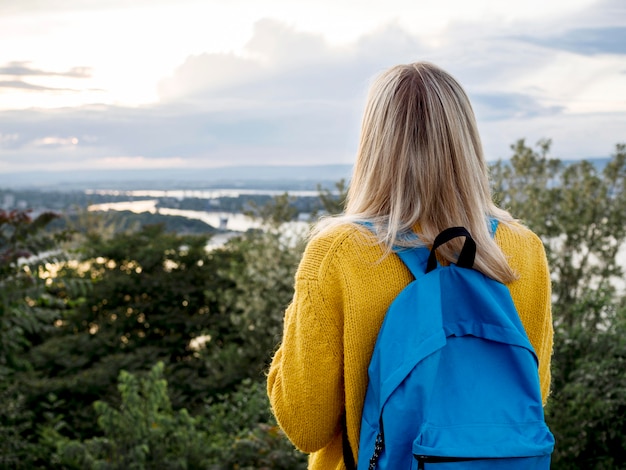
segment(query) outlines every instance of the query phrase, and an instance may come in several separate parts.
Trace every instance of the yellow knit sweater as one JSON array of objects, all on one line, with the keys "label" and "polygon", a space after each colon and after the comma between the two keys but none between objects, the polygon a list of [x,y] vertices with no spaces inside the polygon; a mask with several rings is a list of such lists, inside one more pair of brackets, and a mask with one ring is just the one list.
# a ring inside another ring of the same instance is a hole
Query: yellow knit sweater
[{"label": "yellow knit sweater", "polygon": [[[281,427],[295,446],[310,455],[308,468],[326,470],[343,469],[341,418],[345,408],[349,440],[356,455],[359,438],[361,412],[367,385],[367,369],[378,332],[390,303],[413,278],[397,256],[382,257],[382,248],[372,243],[373,237],[354,225],[345,224],[329,230],[309,242],[296,274],[294,299],[285,313],[283,339],[269,369],[267,387],[273,411]],[[509,260],[509,264],[520,277],[508,286],[526,331],[539,359],[539,375],[544,403],[547,398],[550,385],[550,364],[553,336],[550,281],[544,248],[538,237],[527,229],[500,224],[494,238]]]}]

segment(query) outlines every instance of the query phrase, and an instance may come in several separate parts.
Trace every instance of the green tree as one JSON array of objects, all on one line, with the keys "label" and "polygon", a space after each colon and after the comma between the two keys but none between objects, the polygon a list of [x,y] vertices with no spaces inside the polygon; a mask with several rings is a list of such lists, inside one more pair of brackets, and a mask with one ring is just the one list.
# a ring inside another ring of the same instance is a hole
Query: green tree
[{"label": "green tree", "polygon": [[119,410],[103,401],[95,401],[94,406],[103,435],[82,441],[65,438],[53,428],[44,428],[42,435],[57,448],[51,459],[51,463],[61,468],[76,469],[138,469],[170,469],[207,468],[210,456],[206,443],[209,439],[207,435],[197,429],[196,419],[190,416],[186,409],[173,410],[168,394],[167,382],[163,377],[164,364],[159,361],[144,379],[122,370],[119,375],[118,388],[121,399]]},{"label": "green tree", "polygon": [[547,418],[557,441],[553,464],[554,469],[568,469],[590,468],[606,470],[626,467],[626,459],[622,451],[626,446],[626,376],[624,372],[626,365],[626,309],[623,305],[615,314],[615,321],[606,329],[580,329],[557,332],[553,374],[553,393],[547,411]]},{"label": "green tree", "polygon": [[[284,312],[293,295],[293,278],[303,247],[302,239],[295,233],[293,237],[285,233],[285,228],[278,227],[274,230],[247,233],[244,237],[232,240],[225,248],[241,255],[231,257],[231,265],[220,274],[232,283],[233,288],[218,293],[219,298],[217,303],[227,312],[238,336],[237,341],[232,341],[223,349],[206,356],[207,362],[211,364],[228,364],[229,360],[223,356],[229,353],[239,361],[243,360],[239,369],[228,367],[232,374],[239,370],[239,379],[261,376],[273,350],[281,337]],[[220,360],[215,357],[215,353],[219,354]]]},{"label": "green tree", "polygon": [[298,216],[298,211],[293,205],[295,199],[286,192],[281,195],[273,197],[271,201],[261,205],[252,200],[248,204],[249,208],[244,210],[244,214],[251,218],[258,219],[266,226],[274,228],[278,227],[287,222],[293,221]]},{"label": "green tree", "polygon": [[623,418],[626,405],[626,389],[622,372],[626,355],[624,339],[625,325],[624,268],[617,257],[626,242],[626,147],[620,143],[612,157],[603,167],[588,161],[567,163],[549,157],[550,141],[540,141],[535,151],[520,140],[512,147],[513,155],[509,162],[498,162],[491,168],[497,200],[541,236],[546,248],[553,278],[553,309],[555,328],[555,351],[553,361],[553,389],[546,416],[558,442],[552,464],[554,469],[593,468],[621,468],[626,465],[623,454],[626,432],[626,423]]},{"label": "green tree", "polygon": [[188,469],[237,470],[264,468],[280,470],[306,469],[306,456],[295,450],[284,437],[270,413],[264,383],[246,379],[233,392],[210,399],[204,411],[193,418],[185,408],[174,410],[168,396],[168,384],[163,375],[164,363],[157,363],[148,374],[121,371],[118,379],[119,405],[115,407],[103,401],[96,401],[94,405],[102,435],[84,440],[68,439],[53,426],[43,426],[41,433],[47,446],[52,449],[48,468],[111,470],[133,468],[138,470],[157,469]]},{"label": "green tree", "polygon": [[93,439],[99,431],[94,425],[96,417],[92,402],[105,400],[116,407],[115,381],[121,369],[132,373],[146,369],[157,360],[165,364],[165,375],[170,383],[169,395],[174,409],[186,408],[194,416],[202,410],[206,399],[231,392],[240,382],[249,378],[262,380],[264,370],[280,334],[284,309],[291,298],[293,277],[299,256],[292,237],[282,228],[249,232],[233,239],[222,247],[208,251],[206,236],[183,236],[167,233],[160,226],[144,226],[136,233],[118,233],[109,238],[90,233],[82,248],[83,258],[72,268],[68,265],[59,271],[59,282],[76,277],[91,282],[92,286],[87,295],[59,318],[45,341],[28,350],[28,359],[33,365],[34,373],[23,376],[24,406],[33,413],[33,426],[57,426],[60,433],[70,440]]},{"label": "green tree", "polygon": [[55,300],[46,293],[46,282],[51,264],[56,262],[64,255],[57,250],[60,237],[51,236],[43,230],[57,215],[49,212],[40,214],[33,220],[27,211],[8,211],[0,210],[0,380],[18,370],[22,370],[29,367],[23,356],[24,351],[44,328],[50,324],[50,319],[59,313],[53,308],[48,308]]},{"label": "green tree", "polygon": [[295,449],[277,425],[271,413],[264,380],[245,379],[233,392],[210,400],[199,422],[204,424],[202,428],[210,438],[212,458],[211,470],[246,469],[305,470],[308,457]]},{"label": "green tree", "polygon": [[[268,420],[268,398],[260,395],[263,372],[280,335],[284,309],[291,298],[293,277],[301,248],[300,237],[280,221],[292,219],[286,194],[265,209],[265,231],[252,231],[235,238],[222,247],[207,252],[207,237],[167,233],[162,226],[137,226],[135,230],[110,230],[110,224],[99,224],[100,217],[83,219],[74,260],[58,256],[51,275],[26,277],[37,281],[37,295],[15,297],[15,305],[23,308],[24,300],[49,298],[48,304],[58,303],[55,315],[42,318],[42,330],[36,340],[21,343],[14,356],[25,361],[11,388],[0,389],[4,412],[0,427],[3,464],[24,468],[48,468],[53,454],[62,468],[96,465],[101,454],[112,445],[106,435],[123,421],[111,410],[122,410],[133,395],[115,394],[116,379],[122,370],[129,371],[119,378],[125,391],[132,390],[130,377],[160,360],[164,365],[163,372],[172,385],[167,392],[170,410],[189,410],[189,416],[203,416],[203,421],[215,423],[203,415],[207,399],[215,407],[237,411],[240,401],[231,404],[238,385],[253,377],[255,398],[246,409],[260,417],[247,426],[227,434],[238,443],[234,451],[220,454],[223,462],[228,454],[229,466],[214,468],[237,468],[244,460],[250,469],[257,465],[281,469],[279,462],[302,461],[302,456],[283,440],[276,424]],[[106,429],[94,423],[105,415],[118,419]],[[91,287],[78,291],[70,288],[74,282]],[[119,430],[120,439],[131,438]],[[233,414],[223,420],[233,422]]]},{"label": "green tree", "polygon": [[46,341],[30,349],[27,357],[37,373],[25,377],[27,404],[41,420],[44,413],[41,408],[51,393],[56,397],[48,411],[64,416],[67,424],[64,431],[70,437],[88,438],[93,435],[95,418],[91,402],[114,395],[116,377],[122,369],[130,371],[144,370],[160,360],[166,364],[168,379],[177,386],[172,391],[173,406],[179,407],[184,403],[190,408],[200,406],[206,396],[226,390],[234,385],[213,380],[193,346],[197,337],[212,336],[217,342],[230,333],[230,320],[215,302],[213,293],[228,290],[232,282],[219,276],[220,266],[229,264],[230,253],[217,254],[206,252],[206,236],[181,236],[165,232],[161,226],[145,226],[135,233],[120,233],[107,240],[92,234],[83,248],[83,258],[75,269],[66,268],[58,273],[61,280],[77,277],[89,280],[93,286],[84,299],[61,317]]},{"label": "green tree", "polygon": [[[66,259],[66,253],[60,248],[72,235],[68,232],[49,233],[46,228],[59,216],[50,212],[44,212],[33,218],[29,211],[0,211],[0,468],[28,468],[30,459],[36,449],[26,436],[34,434],[33,419],[35,415],[26,402],[26,391],[20,379],[21,374],[29,374],[33,367],[27,353],[29,349],[41,343],[53,329],[53,323],[61,317],[68,307],[66,299],[56,295],[53,277],[56,267]],[[85,283],[66,282],[65,291],[77,296],[85,290]]]},{"label": "green tree", "polygon": [[[222,373],[237,374],[237,380],[261,377],[273,351],[281,336],[284,312],[293,295],[293,280],[298,262],[304,247],[302,227],[292,222],[296,210],[291,206],[292,198],[286,193],[276,197],[257,211],[247,215],[259,220],[265,230],[253,230],[233,239],[223,248],[224,252],[239,255],[230,257],[230,264],[219,273],[232,284],[233,288],[216,293],[216,300],[223,312],[227,313],[238,336],[236,340],[231,340],[224,348],[210,352],[204,356],[209,368],[221,364],[229,367],[218,366]],[[239,361],[239,368],[229,366],[234,361]]]},{"label": "green tree", "polygon": [[[320,202],[325,213],[332,215],[340,214],[344,212],[348,189],[345,179],[342,179],[335,183],[335,190],[324,189],[320,184],[317,187]],[[312,215],[316,217],[317,213]]]},{"label": "green tree", "polygon": [[[549,158],[550,141],[540,141],[537,152],[520,140],[512,148],[514,153],[509,162],[498,162],[492,168],[495,193],[499,203],[511,211],[540,236],[545,244],[554,280],[553,286],[555,315],[557,322],[571,328],[576,326],[595,327],[606,325],[608,317],[604,307],[615,296],[615,285],[619,283],[624,274],[616,256],[626,238],[626,192],[624,188],[626,177],[626,146],[619,144],[611,160],[601,170],[588,160],[567,164],[557,159]],[[582,303],[588,306],[582,311],[577,307]]]}]

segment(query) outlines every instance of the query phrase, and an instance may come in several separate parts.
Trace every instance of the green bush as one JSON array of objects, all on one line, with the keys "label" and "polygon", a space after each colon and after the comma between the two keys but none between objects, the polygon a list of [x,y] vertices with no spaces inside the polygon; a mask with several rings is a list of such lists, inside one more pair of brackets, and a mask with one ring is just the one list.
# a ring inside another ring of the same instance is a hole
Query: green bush
[{"label": "green bush", "polygon": [[163,378],[164,365],[160,361],[151,370],[146,377],[139,377],[124,371],[120,372],[118,388],[122,400],[118,409],[103,401],[95,401],[94,407],[98,416],[98,426],[104,435],[82,441],[67,439],[51,429],[43,429],[42,433],[46,439],[55,441],[56,450],[52,461],[63,468],[109,470],[118,469],[175,469],[204,468],[208,466],[209,453],[206,444],[208,436],[197,429],[196,419],[190,416],[186,409],[176,411],[172,409],[167,390],[167,383]]},{"label": "green bush", "polygon": [[121,399],[119,406],[115,408],[103,401],[93,403],[102,435],[81,441],[67,438],[60,433],[58,424],[41,427],[42,443],[54,449],[49,464],[55,468],[95,470],[204,469],[220,470],[267,469],[306,469],[306,458],[289,444],[271,416],[263,383],[245,380],[235,392],[217,397],[208,403],[203,413],[195,417],[190,416],[186,409],[173,410],[169,399],[167,382],[163,377],[164,363],[157,363],[145,377],[123,371],[119,374],[118,389]]},{"label": "green bush", "polygon": [[211,437],[210,443],[214,457],[211,469],[215,470],[244,469],[260,469],[293,470],[306,468],[306,456],[295,449],[286,438],[276,423],[271,413],[264,382],[247,379],[233,392],[210,401],[203,415],[206,434]]}]

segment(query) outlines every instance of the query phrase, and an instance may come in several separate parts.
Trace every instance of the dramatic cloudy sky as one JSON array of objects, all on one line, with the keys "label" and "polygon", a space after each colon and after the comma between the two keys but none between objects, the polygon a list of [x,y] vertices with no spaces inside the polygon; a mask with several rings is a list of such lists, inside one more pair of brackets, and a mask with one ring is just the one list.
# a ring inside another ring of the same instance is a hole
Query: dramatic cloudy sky
[{"label": "dramatic cloudy sky", "polygon": [[249,164],[353,163],[365,94],[372,77],[390,65],[428,59],[451,72],[464,85],[474,104],[487,155],[490,160],[509,157],[509,145],[523,137],[531,144],[544,137],[553,139],[552,155],[563,159],[608,156],[618,142],[626,142],[626,0],[520,0],[516,2],[487,0],[127,0],[0,0],[0,172],[113,168],[186,168]]}]

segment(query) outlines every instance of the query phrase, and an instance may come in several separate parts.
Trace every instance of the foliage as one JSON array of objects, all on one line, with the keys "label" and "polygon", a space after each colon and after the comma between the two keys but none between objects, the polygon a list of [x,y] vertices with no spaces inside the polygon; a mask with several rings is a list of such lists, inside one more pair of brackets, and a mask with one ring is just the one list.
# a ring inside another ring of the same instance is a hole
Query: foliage
[{"label": "foliage", "polygon": [[[40,344],[53,329],[52,323],[59,319],[68,307],[67,299],[55,294],[59,284],[52,278],[55,267],[66,259],[66,253],[59,249],[59,245],[68,241],[71,236],[70,232],[50,233],[46,232],[47,227],[58,215],[45,211],[32,219],[30,211],[0,211],[0,466],[14,468],[28,468],[27,461],[34,451],[33,443],[23,437],[33,431],[34,412],[27,406],[23,385],[19,379],[20,374],[28,373],[33,369],[27,354],[29,349]],[[85,289],[84,284],[67,279],[63,289],[78,298]]]},{"label": "foliage", "polygon": [[122,211],[113,210],[96,212],[83,209],[77,209],[54,221],[50,226],[55,229],[63,229],[67,227],[76,232],[81,233],[97,232],[110,238],[117,233],[127,233],[134,232],[147,225],[162,225],[166,232],[181,234],[210,234],[216,232],[216,228],[202,221],[181,216],[167,215],[161,213]]},{"label": "foliage", "polygon": [[98,424],[104,435],[82,441],[69,439],[52,426],[42,427],[41,433],[46,444],[54,449],[50,464],[56,468],[110,470],[132,468],[139,470],[150,469],[209,469],[216,470],[239,469],[306,469],[306,458],[290,445],[274,422],[269,411],[267,397],[262,383],[245,379],[235,392],[211,399],[203,412],[194,418],[184,409],[174,410],[169,400],[167,381],[163,378],[164,364],[158,362],[145,378],[121,370],[118,381],[118,390],[121,396],[120,406],[116,408],[103,401],[95,401],[94,406],[98,415]]},{"label": "foliage", "polygon": [[541,141],[535,151],[520,140],[513,148],[514,154],[508,163],[498,162],[492,169],[495,191],[500,202],[543,238],[553,277],[553,311],[555,327],[555,350],[553,360],[552,396],[547,409],[547,419],[557,439],[557,445],[553,459],[553,469],[588,468],[622,468],[625,464],[621,450],[625,447],[626,423],[623,418],[626,405],[626,383],[623,375],[626,346],[624,339],[626,317],[623,267],[617,255],[626,242],[626,145],[617,145],[615,153],[603,168],[586,161],[568,164],[548,157],[550,141]]},{"label": "foliage", "polygon": [[270,410],[264,382],[245,379],[235,391],[227,395],[220,396],[210,402],[204,414],[206,426],[205,431],[210,436],[214,463],[211,467],[214,470],[239,469],[260,469],[293,470],[306,468],[306,456],[294,449],[275,422]]},{"label": "foliage", "polygon": [[[335,191],[325,189],[319,184],[317,188],[318,189],[320,202],[324,211],[330,215],[341,214],[344,210],[345,207],[348,189],[345,179],[342,179],[335,183]],[[317,217],[317,214],[313,215]]]},{"label": "foliage", "polygon": [[555,340],[557,345],[553,375],[554,395],[547,410],[547,417],[556,438],[557,446],[553,461],[553,469],[569,469],[584,468],[605,469],[626,468],[626,457],[622,451],[626,446],[626,376],[624,372],[626,365],[626,306],[621,306],[621,312],[616,313],[614,322],[607,330],[579,329],[567,332],[560,330]]},{"label": "foliage", "polygon": [[230,375],[232,381],[240,381],[249,377],[260,378],[280,337],[282,330],[283,313],[293,294],[293,280],[298,261],[304,247],[302,235],[292,220],[295,213],[288,195],[284,194],[275,197],[262,207],[258,207],[246,215],[259,219],[264,230],[252,230],[239,237],[232,238],[216,255],[230,254],[228,264],[218,273],[233,288],[213,291],[211,297],[229,319],[236,337],[231,336],[220,349],[206,349],[202,355],[208,369],[212,371],[214,377]]},{"label": "foliage", "polygon": [[205,444],[209,437],[197,429],[196,419],[190,416],[186,409],[173,411],[167,392],[167,383],[163,378],[164,363],[158,362],[144,379],[124,371],[120,371],[118,389],[122,399],[118,410],[104,401],[95,401],[94,407],[98,415],[98,424],[104,435],[82,441],[65,438],[55,430],[49,428],[42,431],[44,438],[54,442],[56,451],[52,458],[53,463],[63,468],[74,469],[174,469],[207,468],[209,453]]},{"label": "foliage", "polygon": [[[23,378],[27,385],[27,404],[40,416],[39,409],[51,393],[59,398],[53,411],[64,416],[67,422],[65,433],[85,438],[93,433],[94,411],[89,405],[94,401],[113,394],[115,380],[121,369],[131,371],[144,370],[160,359],[168,365],[168,378],[177,385],[172,396],[175,407],[185,403],[192,408],[201,404],[206,395],[224,390],[233,384],[214,381],[191,345],[193,340],[200,336],[209,335],[219,340],[229,328],[229,319],[211,299],[210,293],[229,289],[229,281],[217,276],[220,264],[229,262],[227,256],[213,256],[205,250],[207,238],[200,236],[182,236],[166,233],[161,226],[145,226],[136,233],[120,233],[107,240],[92,233],[83,250],[83,261],[75,271],[67,267],[59,273],[64,278],[75,276],[89,279],[93,287],[83,301],[65,314],[47,340],[30,350],[28,357],[38,375]],[[88,405],[77,407],[76,402]]]},{"label": "foliage", "polygon": [[245,210],[243,214],[253,218],[259,219],[266,225],[274,228],[279,227],[284,223],[289,222],[294,220],[298,214],[298,210],[292,205],[296,200],[287,193],[276,196],[265,204],[260,205],[254,201],[249,202],[249,209]]},{"label": "foliage", "polygon": [[28,468],[28,465],[22,465],[24,461],[28,461],[28,456],[32,454],[35,446],[27,440],[22,437],[24,433],[32,432],[32,412],[25,407],[23,397],[19,392],[18,387],[4,382],[0,394],[0,468],[8,468],[17,469]]},{"label": "foliage", "polygon": [[[293,281],[302,246],[293,247],[289,238],[279,231],[267,231],[265,232],[250,232],[244,237],[232,240],[225,249],[240,253],[242,257],[230,257],[233,264],[222,274],[233,283],[234,288],[218,293],[219,299],[218,303],[228,312],[231,320],[237,327],[242,343],[241,355],[251,362],[246,372],[253,373],[252,377],[260,375],[269,358],[269,354],[280,339],[284,311],[291,299],[293,291]],[[216,363],[215,358],[207,357],[210,362]],[[251,376],[246,374],[242,378]]]},{"label": "foliage", "polygon": [[106,238],[90,231],[82,248],[82,261],[73,269],[66,265],[58,274],[63,280],[75,277],[89,280],[93,286],[82,301],[66,312],[44,342],[30,349],[28,357],[36,373],[22,376],[25,406],[33,411],[33,426],[46,425],[44,411],[64,418],[59,432],[70,440],[85,440],[95,438],[95,410],[90,404],[106,397],[115,397],[115,378],[123,368],[131,373],[146,369],[157,361],[164,361],[166,377],[171,384],[169,394],[174,409],[186,408],[193,416],[200,412],[207,398],[230,392],[243,380],[249,377],[260,379],[281,330],[283,310],[291,297],[293,276],[298,256],[291,239],[277,229],[265,232],[253,231],[233,239],[221,248],[207,252],[207,237],[166,233],[161,226],[145,226],[135,233],[115,233]]},{"label": "foliage", "polygon": [[43,213],[32,219],[27,211],[8,211],[0,210],[0,378],[10,374],[14,371],[28,368],[28,364],[24,361],[22,353],[33,341],[37,341],[37,336],[56,313],[53,299],[46,294],[46,287],[44,278],[49,270],[50,264],[56,262],[63,254],[53,250],[55,244],[68,234],[61,234],[56,237],[48,235],[42,230],[58,215],[51,213]]},{"label": "foliage", "polygon": [[[513,147],[514,154],[508,163],[498,162],[492,169],[495,191],[501,205],[505,206],[540,236],[544,241],[554,279],[553,288],[556,321],[570,328],[579,325],[594,328],[604,324],[605,313],[604,308],[615,292],[615,284],[624,274],[616,256],[626,238],[626,145],[618,145],[614,156],[601,170],[588,161],[566,164],[557,159],[548,158],[550,141],[540,141],[536,152],[520,140]],[[576,307],[583,301],[587,307],[582,311]]]},{"label": "foliage", "polygon": [[148,212],[136,213],[129,211],[110,211],[105,213],[109,217],[113,219],[117,225],[124,227],[158,225],[163,226],[166,232],[180,234],[208,234],[216,232],[216,228],[200,220],[187,218],[183,216],[169,215]]}]

